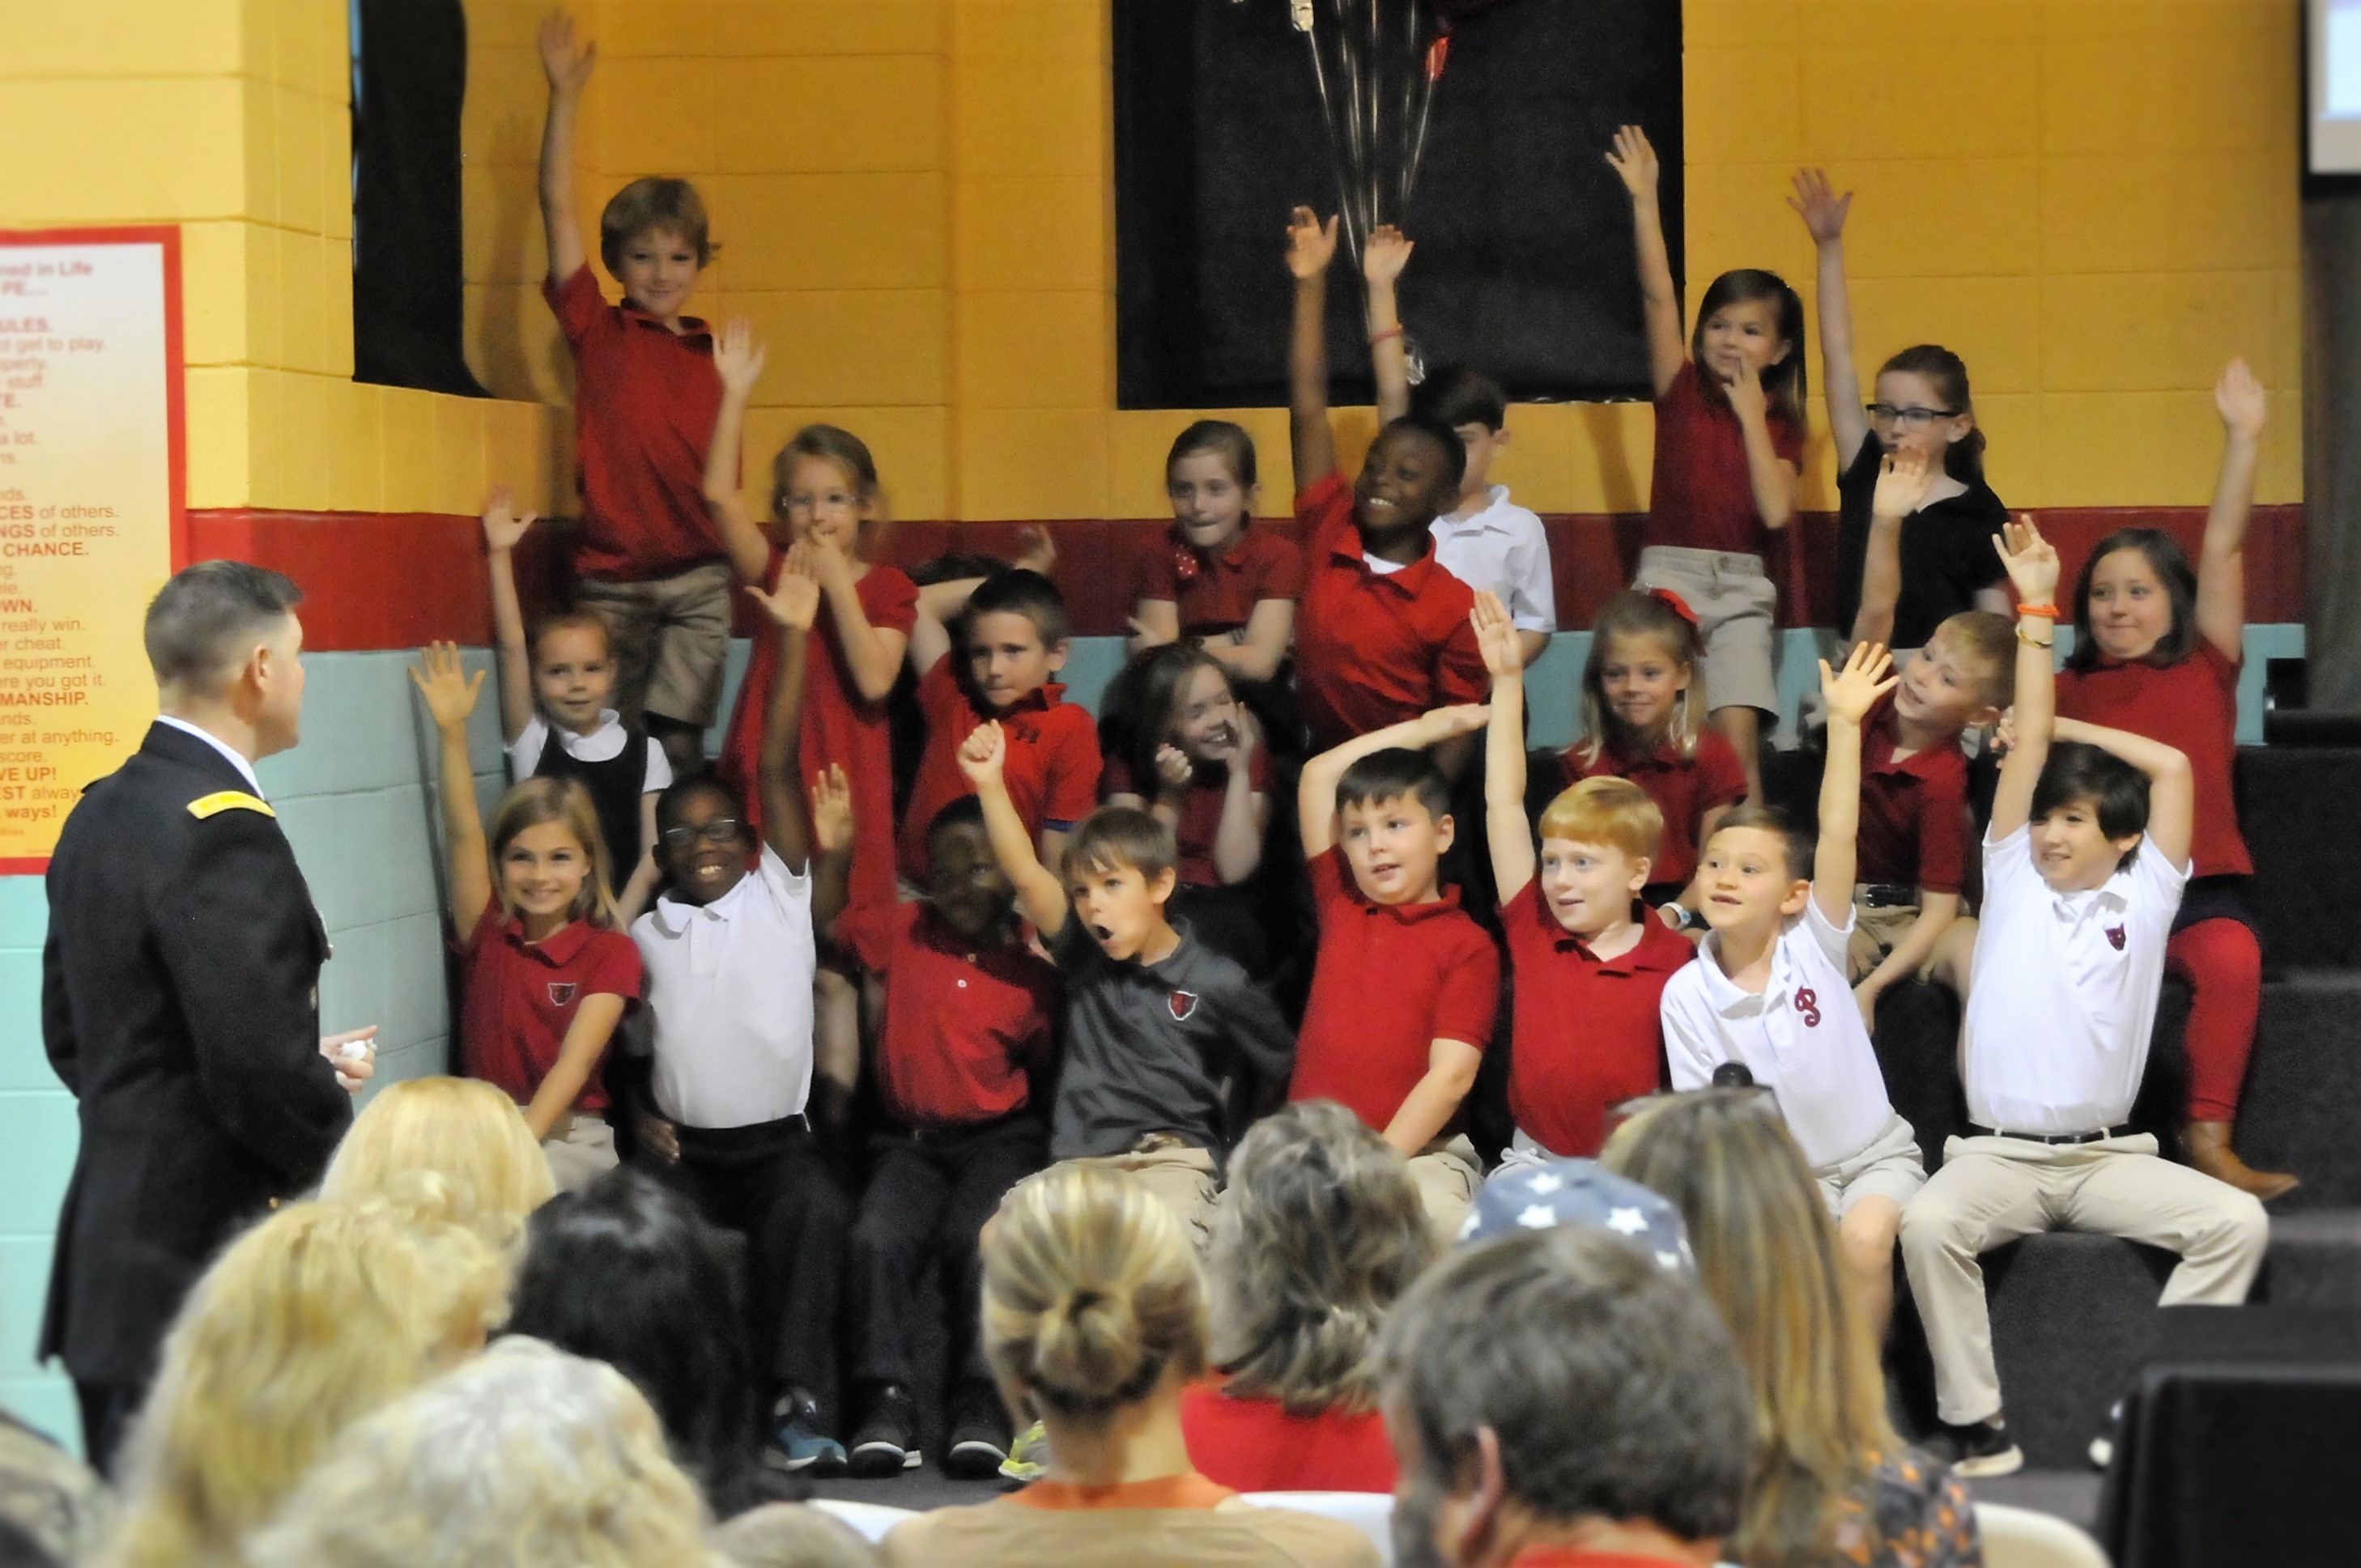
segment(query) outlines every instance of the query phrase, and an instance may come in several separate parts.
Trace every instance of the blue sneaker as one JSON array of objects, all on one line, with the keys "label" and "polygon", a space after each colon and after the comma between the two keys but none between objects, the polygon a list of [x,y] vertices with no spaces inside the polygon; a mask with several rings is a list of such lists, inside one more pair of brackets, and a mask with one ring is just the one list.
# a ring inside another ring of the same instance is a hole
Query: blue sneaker
[{"label": "blue sneaker", "polygon": [[773,1413],[775,1432],[763,1452],[764,1462],[776,1469],[819,1477],[840,1476],[849,1470],[847,1453],[841,1443],[828,1434],[817,1400],[805,1390],[792,1389],[775,1403]]}]

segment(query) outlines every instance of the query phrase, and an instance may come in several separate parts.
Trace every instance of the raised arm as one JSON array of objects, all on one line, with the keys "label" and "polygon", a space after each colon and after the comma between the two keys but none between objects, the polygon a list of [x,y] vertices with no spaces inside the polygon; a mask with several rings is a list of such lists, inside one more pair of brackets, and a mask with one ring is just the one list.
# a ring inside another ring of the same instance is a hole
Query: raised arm
[{"label": "raised arm", "polygon": [[436,728],[439,736],[441,803],[448,861],[448,907],[457,940],[467,941],[491,901],[492,888],[485,837],[478,811],[466,732],[485,674],[466,674],[454,642],[428,644],[411,673]]},{"label": "raised arm", "polygon": [[1369,235],[1361,250],[1367,293],[1367,320],[1378,400],[1377,412],[1381,423],[1399,418],[1409,412],[1411,397],[1407,352],[1398,309],[1397,282],[1415,246],[1393,225],[1381,225]]},{"label": "raised arm", "polygon": [[2195,614],[2199,630],[2222,654],[2235,663],[2242,660],[2245,606],[2244,549],[2255,489],[2261,436],[2267,419],[2266,393],[2242,357],[2230,362],[2215,389],[2215,400],[2225,428],[2221,466],[2201,547]]},{"label": "raised arm", "polygon": [[2194,784],[2192,770],[2186,755],[2177,748],[2136,733],[2059,718],[2053,729],[2057,740],[2096,745],[2141,771],[2149,779],[2150,797],[2146,839],[2177,869],[2187,870],[2193,839]]},{"label": "raised arm", "polygon": [[1487,840],[1499,901],[1505,905],[1522,893],[1535,876],[1537,860],[1531,824],[1523,803],[1527,768],[1524,748],[1522,648],[1509,611],[1494,593],[1478,591],[1471,616],[1492,682],[1489,722],[1487,732],[1486,771]]},{"label": "raised arm", "polygon": [[1669,389],[1686,358],[1681,307],[1672,277],[1659,205],[1659,167],[1657,158],[1642,129],[1634,124],[1618,128],[1608,159],[1624,183],[1632,202],[1637,266],[1654,395],[1661,397]]},{"label": "raised arm", "polygon": [[1862,724],[1878,699],[1899,683],[1891,674],[1892,660],[1882,644],[1855,644],[1839,672],[1820,660],[1821,686],[1828,711],[1826,761],[1818,806],[1818,828],[1813,869],[1812,897],[1825,918],[1841,930],[1852,919],[1862,761]]},{"label": "raised arm", "polygon": [[1268,796],[1254,790],[1252,763],[1260,741],[1258,723],[1241,705],[1235,735],[1223,757],[1227,772],[1223,805],[1213,848],[1213,858],[1217,873],[1224,886],[1244,882],[1259,868],[1268,820]]},{"label": "raised arm", "polygon": [[1392,747],[1422,751],[1472,732],[1485,726],[1490,710],[1479,704],[1437,708],[1419,717],[1353,739],[1306,762],[1300,776],[1298,806],[1303,849],[1307,860],[1328,851],[1335,843],[1336,788],[1345,771],[1358,759]]},{"label": "raised arm", "polygon": [[2060,569],[2057,554],[2027,516],[2009,524],[1995,543],[2021,609],[2048,609],[2048,615],[2019,614],[2016,623],[2017,650],[2014,691],[2014,743],[2002,762],[1987,840],[2003,841],[2026,825],[2037,784],[2047,762],[2055,723],[2055,596]]},{"label": "raised arm", "polygon": [[903,631],[874,627],[861,598],[851,559],[834,537],[814,534],[808,542],[813,570],[830,609],[834,631],[855,692],[864,702],[881,702],[890,696],[910,640]]},{"label": "raised arm", "polygon": [[816,932],[828,933],[850,902],[849,872],[854,846],[854,806],[849,779],[840,764],[832,764],[814,780],[809,791],[809,817],[815,852],[812,918]]},{"label": "raised arm", "polygon": [[545,234],[550,282],[560,284],[586,264],[587,258],[575,206],[573,159],[575,128],[581,95],[596,64],[596,45],[585,38],[577,43],[573,19],[562,11],[544,19],[538,34],[539,50],[550,93],[540,152],[539,197]]},{"label": "raised arm", "polygon": [[1016,889],[1017,906],[1046,940],[1054,938],[1064,927],[1070,908],[1063,880],[1041,863],[1028,831],[1007,790],[1004,772],[1007,742],[998,722],[980,724],[962,743],[957,755],[958,765],[978,795],[994,853]]},{"label": "raised arm", "polygon": [[1802,218],[1817,247],[1817,326],[1823,362],[1823,399],[1829,427],[1835,442],[1839,473],[1850,468],[1870,433],[1853,357],[1852,325],[1841,236],[1853,192],[1836,195],[1823,170],[1803,170],[1793,177],[1794,192],[1788,202]]},{"label": "raised arm", "polygon": [[[924,586],[917,591],[917,616],[907,644],[908,658],[915,673],[922,677],[941,657],[952,651],[951,625],[961,616],[971,597],[985,578],[969,576]],[[1030,523],[1021,531],[1024,543],[1012,565],[1050,576],[1056,561],[1056,548],[1049,530]]]},{"label": "raised arm", "polygon": [[527,635],[513,571],[512,552],[536,518],[531,511],[519,518],[513,511],[511,492],[504,486],[490,490],[480,520],[486,541],[499,671],[499,692],[504,744],[513,744],[534,717],[534,691]]},{"label": "raised arm", "polygon": [[1905,520],[1922,505],[1934,481],[1934,467],[1924,454],[1905,450],[1883,458],[1873,496],[1872,521],[1864,555],[1859,606],[1849,637],[1854,642],[1885,642],[1891,636],[1901,585],[1899,541]]},{"label": "raised arm", "polygon": [[1296,490],[1300,492],[1336,470],[1334,436],[1329,423],[1324,326],[1325,274],[1334,256],[1337,218],[1332,215],[1323,225],[1309,207],[1294,208],[1288,228],[1287,267],[1294,280],[1294,300],[1289,354],[1290,444]]},{"label": "raised arm", "polygon": [[766,349],[752,341],[750,327],[744,318],[731,318],[714,342],[714,360],[723,390],[707,455],[701,489],[708,514],[719,532],[736,575],[743,584],[761,584],[768,572],[770,544],[743,504],[740,483],[744,414],[765,361]]},{"label": "raised arm", "polygon": [[810,831],[800,770],[800,733],[806,685],[809,633],[818,608],[818,586],[792,554],[774,592],[765,593],[758,585],[746,590],[765,610],[780,641],[780,665],[761,741],[757,773],[766,842],[790,870],[801,874],[809,867]]}]

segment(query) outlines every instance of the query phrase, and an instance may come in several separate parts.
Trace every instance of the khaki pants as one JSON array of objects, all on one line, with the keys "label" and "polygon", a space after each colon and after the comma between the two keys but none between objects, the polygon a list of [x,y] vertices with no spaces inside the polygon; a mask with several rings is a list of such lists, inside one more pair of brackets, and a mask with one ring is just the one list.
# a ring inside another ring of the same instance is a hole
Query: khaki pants
[{"label": "khaki pants", "polygon": [[[1867,902],[1864,890],[1868,884],[1856,884],[1853,904],[1856,923],[1848,942],[1849,979],[1857,983],[1882,964],[1920,915],[1917,904],[1872,905]],[[1931,957],[1914,978],[1925,981],[1931,966]]]},{"label": "khaki pants", "polygon": [[1635,587],[1644,590],[1661,587],[1678,593],[1696,617],[1705,654],[1697,676],[1701,680],[1708,710],[1749,706],[1776,718],[1780,707],[1774,676],[1776,588],[1766,576],[1761,556],[1679,547],[1653,546],[1642,551]]},{"label": "khaki pants", "polygon": [[616,664],[615,706],[628,724],[650,714],[700,729],[710,728],[717,717],[731,622],[732,570],[727,562],[714,562],[664,578],[630,582],[582,581],[577,597],[609,624]]},{"label": "khaki pants", "polygon": [[577,1112],[562,1117],[541,1145],[557,1189],[562,1191],[580,1189],[619,1164],[611,1125],[600,1115]]},{"label": "khaki pants", "polygon": [[1202,1253],[1207,1243],[1217,1191],[1213,1158],[1210,1151],[1176,1142],[1106,1157],[1083,1157],[1059,1162],[1052,1168],[1086,1166],[1127,1172],[1136,1177],[1181,1220],[1191,1238]]},{"label": "khaki pants", "polygon": [[1939,1418],[1953,1425],[1988,1420],[2003,1408],[1979,1255],[2024,1235],[2055,1229],[2115,1235],[2174,1251],[2182,1256],[2162,1290],[2159,1306],[2244,1302],[2268,1244],[2268,1218],[2256,1199],[2191,1169],[2157,1157],[2155,1137],[2142,1135],[2072,1146],[2051,1146],[1994,1135],[1949,1139],[1946,1163],[1904,1210],[1900,1248],[1935,1364]]},{"label": "khaki pants", "polygon": [[1812,1172],[1830,1215],[1840,1223],[1863,1197],[1883,1196],[1899,1207],[1905,1206],[1927,1181],[1923,1158],[1910,1124],[1895,1113],[1871,1144],[1854,1156]]},{"label": "khaki pants", "polygon": [[1408,1161],[1408,1169],[1433,1230],[1445,1249],[1456,1242],[1482,1180],[1481,1164],[1468,1137],[1461,1135],[1431,1144]]}]

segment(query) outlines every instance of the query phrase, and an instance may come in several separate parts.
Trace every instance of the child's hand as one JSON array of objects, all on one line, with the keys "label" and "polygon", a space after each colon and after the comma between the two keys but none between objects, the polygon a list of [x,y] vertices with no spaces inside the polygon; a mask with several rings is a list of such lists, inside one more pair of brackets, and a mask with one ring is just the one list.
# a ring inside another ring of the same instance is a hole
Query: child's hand
[{"label": "child's hand", "polygon": [[1190,758],[1178,747],[1168,743],[1159,747],[1154,756],[1159,782],[1163,792],[1177,795],[1186,791],[1193,778],[1193,770]]},{"label": "child's hand", "polygon": [[1892,661],[1886,648],[1881,643],[1858,643],[1850,651],[1841,670],[1833,670],[1827,660],[1819,661],[1821,688],[1829,722],[1859,726],[1879,698],[1897,686],[1899,677],[1892,674]]},{"label": "child's hand", "polygon": [[1497,594],[1485,590],[1477,592],[1470,618],[1488,674],[1497,681],[1509,678],[1521,678],[1524,666],[1521,644],[1510,614]]},{"label": "child's hand", "polygon": [[1045,576],[1051,575],[1057,559],[1057,550],[1049,530],[1038,524],[1028,524],[1020,532],[1021,544],[1012,565]]},{"label": "child's hand", "polygon": [[580,93],[592,73],[597,53],[596,43],[584,38],[577,46],[573,18],[561,10],[545,18],[538,32],[538,47],[544,72],[554,96],[573,96]]},{"label": "child's hand", "polygon": [[2015,709],[2013,705],[2004,710],[1994,725],[1987,744],[1987,750],[1996,758],[2003,757],[2016,745]]},{"label": "child's hand", "polygon": [[1894,520],[1905,519],[1916,512],[1924,502],[1932,487],[1935,476],[1934,466],[1924,453],[1904,450],[1883,458],[1873,495],[1872,510],[1875,517]]},{"label": "child's hand", "polygon": [[1332,215],[1323,224],[1310,207],[1297,206],[1292,211],[1287,231],[1289,247],[1286,261],[1290,273],[1301,281],[1323,276],[1333,261],[1336,242],[1337,216]]},{"label": "child's hand", "polygon": [[1652,199],[1656,195],[1659,179],[1658,159],[1642,129],[1634,124],[1618,127],[1607,159],[1616,170],[1632,197]]},{"label": "child's hand", "polygon": [[1394,283],[1405,269],[1414,248],[1414,243],[1406,237],[1397,226],[1387,225],[1376,228],[1362,245],[1364,279],[1369,283]]},{"label": "child's hand", "polygon": [[680,1157],[676,1125],[654,1112],[642,1110],[635,1113],[634,1124],[640,1146],[666,1163],[677,1163]]},{"label": "child's hand", "polygon": [[410,672],[439,731],[464,729],[474,709],[486,672],[478,669],[471,677],[464,670],[457,647],[451,641],[433,642],[422,651],[421,663]]},{"label": "child's hand", "polygon": [[1735,374],[1725,379],[1724,389],[1733,411],[1743,423],[1762,423],[1767,419],[1767,399],[1759,374],[1750,362],[1741,361]]},{"label": "child's hand", "polygon": [[1995,537],[1995,544],[2021,605],[2053,606],[2061,567],[2055,548],[2043,538],[2028,513],[2005,525],[2003,535]]},{"label": "child's hand", "polygon": [[2267,420],[2267,394],[2242,356],[2232,360],[2214,389],[2215,402],[2229,434],[2252,441],[2259,437]]},{"label": "child's hand", "polygon": [[853,846],[854,811],[849,781],[841,764],[833,764],[817,776],[808,790],[810,820],[815,846],[822,854],[846,851]]},{"label": "child's hand", "polygon": [[843,545],[836,536],[808,532],[789,550],[790,560],[800,559],[800,574],[812,576],[824,589],[849,576],[851,562]]},{"label": "child's hand", "polygon": [[1135,616],[1128,619],[1134,641],[1141,652],[1163,645],[1177,639],[1166,637],[1158,630],[1149,626],[1138,617]]},{"label": "child's hand", "polygon": [[758,380],[766,360],[766,348],[752,340],[750,323],[743,317],[731,317],[714,341],[713,354],[716,368],[726,390],[732,393],[749,392]]},{"label": "child's hand", "polygon": [[1835,195],[1824,170],[1801,170],[1793,178],[1793,192],[1787,203],[1800,214],[1816,244],[1826,245],[1840,240],[1853,194],[1850,191],[1840,197]]},{"label": "child's hand", "polygon": [[536,514],[528,511],[520,518],[514,514],[512,494],[507,486],[496,486],[488,496],[481,521],[489,550],[495,554],[512,551],[536,520]]},{"label": "child's hand", "polygon": [[1865,1029],[1873,1035],[1876,1025],[1876,1009],[1883,990],[1870,979],[1865,979],[1854,987],[1853,995]]},{"label": "child's hand", "polygon": [[776,590],[766,594],[759,586],[749,585],[746,590],[778,626],[790,630],[808,631],[815,621],[820,598],[820,588],[817,579],[807,574],[783,569]]},{"label": "child's hand", "polygon": [[960,748],[955,758],[961,772],[978,789],[1001,781],[1005,759],[1005,737],[997,721],[987,721],[976,727]]},{"label": "child's hand", "polygon": [[1490,719],[1489,705],[1454,705],[1433,709],[1422,715],[1420,723],[1424,732],[1422,744],[1431,746],[1482,729]]}]

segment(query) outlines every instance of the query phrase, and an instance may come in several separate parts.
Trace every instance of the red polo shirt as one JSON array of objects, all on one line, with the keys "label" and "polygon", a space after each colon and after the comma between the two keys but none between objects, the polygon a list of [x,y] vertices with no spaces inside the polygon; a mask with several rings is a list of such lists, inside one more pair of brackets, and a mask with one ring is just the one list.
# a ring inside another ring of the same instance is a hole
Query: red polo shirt
[{"label": "red polo shirt", "polygon": [[1246,625],[1256,606],[1266,598],[1295,601],[1304,590],[1304,569],[1301,553],[1292,541],[1249,522],[1225,553],[1210,556],[1189,543],[1178,523],[1168,529],[1137,557],[1136,599],[1171,600],[1176,606],[1180,630],[1185,635],[1199,637],[1235,630]]},{"label": "red polo shirt", "polygon": [[[1228,768],[1219,763],[1196,766],[1175,828],[1178,881],[1186,885],[1216,887],[1224,885],[1213,857],[1228,788]],[[1133,795],[1153,804],[1156,780],[1145,791],[1133,780],[1130,766],[1119,754],[1105,757],[1102,779],[1102,795]],[[1249,783],[1254,794],[1268,793],[1267,753],[1258,748],[1248,758]]]},{"label": "red polo shirt", "polygon": [[2177,664],[2160,667],[2142,662],[2125,663],[2102,658],[2092,670],[2061,672],[2058,678],[2058,713],[2062,717],[2134,732],[2179,749],[2189,758],[2194,779],[2193,877],[2252,873],[2253,865],[2238,825],[2233,786],[2239,665],[2201,637],[2195,652]]},{"label": "red polo shirt", "polygon": [[[1321,935],[1312,985],[1298,1042],[1290,1100],[1331,1099],[1345,1104],[1372,1127],[1382,1132],[1429,1068],[1432,1042],[1442,1037],[1462,1041],[1482,1050],[1490,1041],[1499,1000],[1499,954],[1480,927],[1459,907],[1457,888],[1446,888],[1438,900],[1411,905],[1382,905],[1367,900],[1354,884],[1342,849],[1332,849],[1308,861]],[[1464,1126],[1464,1105],[1437,1135],[1450,1137]]]},{"label": "red polo shirt", "polygon": [[1606,1140],[1606,1112],[1616,1104],[1662,1089],[1664,1071],[1659,1006],[1665,983],[1697,951],[1686,939],[1650,916],[1642,916],[1638,946],[1614,959],[1599,959],[1549,912],[1537,875],[1525,890],[1499,907],[1514,979],[1512,1047],[1508,1098],[1516,1126],[1554,1156],[1594,1157]]},{"label": "red polo shirt", "polygon": [[[1656,402],[1651,506],[1642,539],[1642,547],[1679,547],[1760,555],[1768,539],[1753,493],[1741,422],[1719,389],[1707,389],[1693,363],[1682,365],[1674,382]],[[1773,407],[1766,420],[1775,454],[1800,470],[1806,444],[1803,430]]]},{"label": "red polo shirt", "polygon": [[[579,921],[571,922],[537,945],[525,942],[522,920],[504,916],[495,896],[466,941],[454,945],[462,968],[461,1058],[466,1074],[494,1084],[521,1105],[529,1103],[558,1056],[583,997],[612,993],[634,1000],[642,994],[642,965],[637,948],[626,934]],[[600,1069],[595,1066],[574,1108],[586,1113],[602,1113],[608,1105]]]},{"label": "red polo shirt", "polygon": [[1004,777],[1020,816],[1036,841],[1045,826],[1063,829],[1088,815],[1097,805],[1101,762],[1094,723],[1086,709],[1062,703],[1063,685],[1049,683],[1021,698],[1006,711],[989,716],[973,703],[952,672],[953,653],[939,658],[918,685],[917,702],[927,724],[927,740],[900,829],[897,857],[902,876],[922,883],[928,870],[928,827],[949,801],[974,793],[955,761],[958,749],[988,716],[999,718],[1008,741]]},{"label": "red polo shirt", "polygon": [[577,464],[582,510],[574,549],[576,570],[586,578],[628,581],[669,576],[725,554],[701,498],[703,472],[721,395],[711,335],[700,319],[683,318],[686,331],[677,334],[632,305],[607,303],[587,263],[560,284],[544,283],[544,293],[577,360]]},{"label": "red polo shirt", "polygon": [[1641,787],[1657,805],[1664,817],[1664,838],[1649,872],[1650,884],[1687,883],[1694,875],[1701,845],[1697,837],[1705,813],[1742,801],[1747,789],[1744,767],[1735,750],[1717,729],[1707,727],[1698,737],[1694,755],[1684,759],[1669,739],[1646,756],[1629,758],[1611,740],[1600,747],[1597,762],[1584,763],[1581,743],[1561,754],[1565,788],[1587,777],[1609,775],[1625,778]]},{"label": "red polo shirt", "polygon": [[876,1058],[880,1089],[890,1116],[906,1128],[936,1129],[990,1122],[1025,1108],[1028,1094],[1027,1067],[1046,1062],[1050,1049],[1049,1022],[1059,992],[1055,968],[1027,948],[979,947],[952,929],[926,901],[856,905],[838,917],[834,939],[886,984],[885,1020]]},{"label": "red polo shirt", "polygon": [[1933,893],[1958,893],[1963,885],[1968,845],[1967,760],[1955,740],[1928,747],[1897,762],[1893,696],[1889,693],[1867,717],[1862,736],[1862,773],[1857,846],[1857,881],[1863,883],[1918,887]]},{"label": "red polo shirt", "polygon": [[1355,521],[1353,490],[1341,474],[1331,474],[1298,496],[1297,510],[1308,543],[1307,576],[1295,633],[1299,695],[1315,752],[1443,706],[1484,702],[1490,682],[1469,620],[1474,592],[1435,561],[1430,538],[1422,557],[1395,572],[1380,574],[1368,566]]},{"label": "red polo shirt", "polygon": [[1379,1412],[1331,1409],[1308,1416],[1291,1415],[1276,1398],[1226,1394],[1219,1377],[1192,1384],[1181,1396],[1180,1422],[1191,1464],[1207,1478],[1242,1492],[1302,1491],[1393,1492],[1397,1476],[1397,1460]]}]

